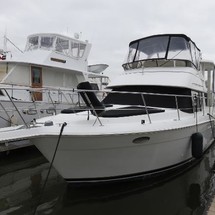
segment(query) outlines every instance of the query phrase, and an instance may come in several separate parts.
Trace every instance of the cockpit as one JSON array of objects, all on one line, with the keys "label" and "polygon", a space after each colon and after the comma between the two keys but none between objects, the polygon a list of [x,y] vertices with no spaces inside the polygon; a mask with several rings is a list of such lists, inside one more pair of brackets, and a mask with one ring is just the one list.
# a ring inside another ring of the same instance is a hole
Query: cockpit
[{"label": "cockpit", "polygon": [[137,68],[146,67],[176,66],[188,66],[195,67],[197,70],[200,67],[201,53],[199,49],[191,39],[185,35],[181,34],[167,34],[163,35],[157,35],[148,37],[133,41],[129,45],[129,52],[127,56],[126,63],[122,66],[126,70]]},{"label": "cockpit", "polygon": [[64,54],[71,57],[79,58],[83,57],[85,50],[86,50],[87,42],[80,41],[72,38],[55,34],[34,34],[36,35],[31,35],[28,37],[26,46],[25,51],[30,51],[40,49],[50,50]]}]

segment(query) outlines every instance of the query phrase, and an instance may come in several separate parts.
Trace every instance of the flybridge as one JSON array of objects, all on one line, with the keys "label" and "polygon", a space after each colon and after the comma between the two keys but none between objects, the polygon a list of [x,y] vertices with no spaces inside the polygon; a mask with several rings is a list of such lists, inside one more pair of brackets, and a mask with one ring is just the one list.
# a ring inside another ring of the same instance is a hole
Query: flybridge
[{"label": "flybridge", "polygon": [[155,35],[133,41],[129,44],[129,52],[127,58],[127,62],[123,66],[125,70],[143,67],[159,67],[163,66],[172,67],[180,66],[185,67],[194,67],[199,70],[201,57],[201,53],[196,45],[190,38],[183,34],[165,34],[161,35]]},{"label": "flybridge", "polygon": [[85,54],[87,51],[87,46],[92,46],[86,41],[81,41],[76,39],[61,35],[57,34],[35,34],[28,36],[26,47],[24,51],[28,51],[40,49],[52,50],[65,55],[76,58],[82,58]]}]

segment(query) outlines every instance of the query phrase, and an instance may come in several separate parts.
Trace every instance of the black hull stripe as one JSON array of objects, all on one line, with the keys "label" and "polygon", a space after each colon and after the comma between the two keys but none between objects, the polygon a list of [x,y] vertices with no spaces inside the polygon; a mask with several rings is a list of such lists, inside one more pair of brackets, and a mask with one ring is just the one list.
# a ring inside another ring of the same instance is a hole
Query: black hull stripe
[{"label": "black hull stripe", "polygon": [[170,172],[187,164],[191,164],[195,159],[194,158],[190,158],[190,159],[184,161],[177,164],[173,165],[167,167],[154,170],[145,172],[138,173],[132,174],[124,175],[109,177],[88,178],[75,178],[71,179],[69,178],[65,178],[66,181],[70,183],[101,183],[119,181],[134,180],[139,178],[150,177],[151,177],[165,173],[166,173]]}]

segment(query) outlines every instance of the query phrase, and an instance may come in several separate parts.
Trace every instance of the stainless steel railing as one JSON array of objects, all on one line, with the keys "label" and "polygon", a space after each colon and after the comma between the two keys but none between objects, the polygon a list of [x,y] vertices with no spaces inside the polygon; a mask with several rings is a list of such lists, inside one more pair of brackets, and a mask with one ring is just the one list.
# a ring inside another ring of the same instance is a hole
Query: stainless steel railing
[{"label": "stainless steel railing", "polygon": [[[151,115],[149,109],[150,105],[147,104],[146,97],[149,96],[160,96],[171,97],[174,99],[175,105],[174,109],[176,110],[176,114],[177,120],[181,120],[181,109],[179,103],[179,98],[190,98],[192,102],[192,107],[188,107],[193,109],[192,113],[194,114],[194,117],[197,117],[198,113],[205,115],[206,102],[204,101],[207,99],[204,94],[200,95],[185,95],[157,93],[140,92],[120,91],[98,90],[86,90],[70,89],[48,88],[31,88],[23,86],[22,87],[18,86],[17,87],[13,86],[9,86],[0,88],[3,93],[3,90],[8,98],[7,100],[11,102],[13,107],[16,111],[22,120],[26,127],[28,126],[22,116],[22,111],[17,107],[16,102],[14,98],[19,91],[28,91],[29,95],[38,92],[42,93],[46,99],[46,103],[51,105],[55,111],[55,115],[57,108],[56,103],[64,103],[76,108],[81,107],[82,111],[84,104],[83,100],[79,97],[81,92],[91,92],[95,93],[99,95],[112,94],[122,94],[136,95],[140,95],[141,98],[143,103],[137,104],[145,108],[147,117],[150,124],[152,122]],[[34,108],[37,109],[37,104],[38,105],[40,101],[38,101],[34,98],[28,98],[28,102],[31,102]],[[9,118],[8,110],[2,105],[1,100],[1,95],[0,97],[0,109],[2,106],[2,110],[7,116]],[[93,105],[85,109],[89,111],[91,109],[96,114],[96,109]],[[97,115],[95,114],[101,125],[102,125],[99,114]],[[18,98],[17,101],[25,101]],[[102,96],[100,96],[100,100],[103,100]],[[134,107],[138,105],[133,105]],[[58,100],[54,99],[58,98]],[[213,113],[208,113],[211,114]]]}]

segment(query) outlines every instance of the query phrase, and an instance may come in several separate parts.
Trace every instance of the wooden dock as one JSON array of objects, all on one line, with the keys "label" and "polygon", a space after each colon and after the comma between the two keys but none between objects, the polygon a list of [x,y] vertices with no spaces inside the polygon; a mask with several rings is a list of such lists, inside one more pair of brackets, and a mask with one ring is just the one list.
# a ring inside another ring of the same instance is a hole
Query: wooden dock
[{"label": "wooden dock", "polygon": [[28,141],[30,140],[23,140],[19,141],[6,143],[1,143],[0,146],[0,152],[3,152],[12,150],[20,148],[27,147],[33,145]]}]

